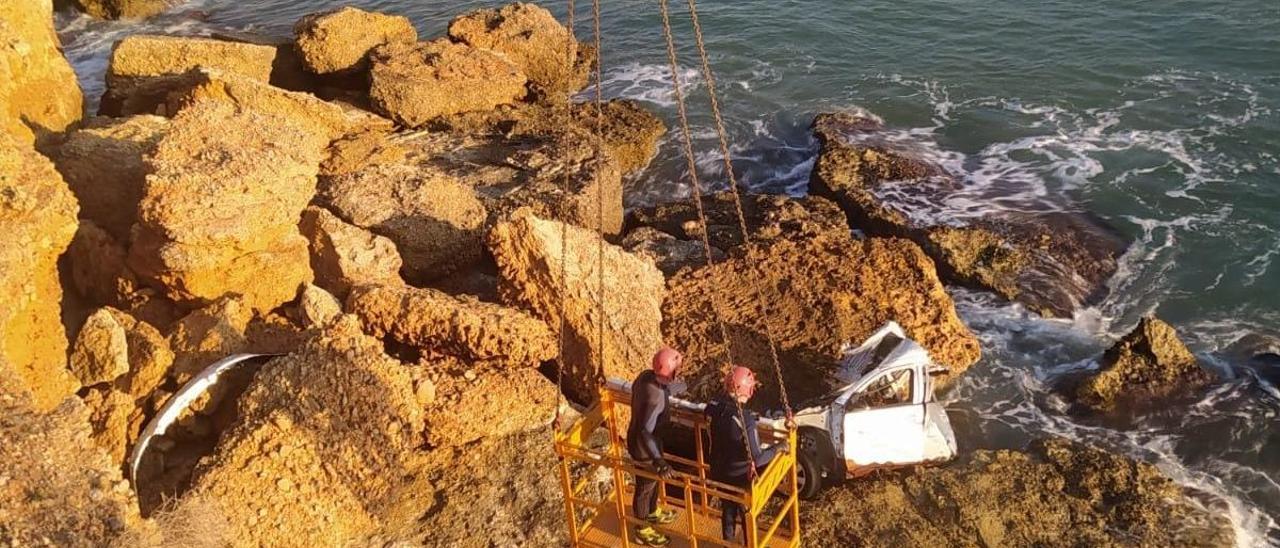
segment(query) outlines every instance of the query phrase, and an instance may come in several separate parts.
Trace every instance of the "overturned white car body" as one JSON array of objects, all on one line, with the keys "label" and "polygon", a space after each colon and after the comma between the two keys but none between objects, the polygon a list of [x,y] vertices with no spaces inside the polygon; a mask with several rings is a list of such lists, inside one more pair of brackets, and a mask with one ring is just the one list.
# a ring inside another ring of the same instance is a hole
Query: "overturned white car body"
[{"label": "overturned white car body", "polygon": [[799,427],[801,496],[815,496],[826,481],[861,475],[876,469],[952,459],[956,453],[955,437],[943,405],[935,400],[930,372],[939,370],[924,348],[907,337],[900,326],[891,321],[857,347],[846,351],[832,383],[834,390],[795,413],[795,421]]}]

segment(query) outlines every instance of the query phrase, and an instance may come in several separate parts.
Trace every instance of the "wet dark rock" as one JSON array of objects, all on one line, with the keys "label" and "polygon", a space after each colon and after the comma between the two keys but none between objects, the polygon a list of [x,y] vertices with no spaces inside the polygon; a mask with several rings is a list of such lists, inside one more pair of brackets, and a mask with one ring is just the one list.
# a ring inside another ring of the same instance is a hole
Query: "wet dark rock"
[{"label": "wet dark rock", "polygon": [[1179,338],[1172,327],[1155,317],[1142,318],[1134,330],[1115,344],[1103,355],[1099,369],[1080,383],[1074,390],[1077,402],[1093,410],[1111,410],[1122,404],[1131,405],[1151,404],[1151,400],[1169,396],[1206,384],[1212,380],[1212,376],[1200,366],[1196,358]]},{"label": "wet dark rock", "polygon": [[1105,283],[1116,270],[1116,259],[1128,245],[1110,228],[1093,216],[1066,208],[1059,210],[1038,206],[1012,211],[994,210],[964,219],[941,209],[948,197],[963,189],[963,182],[941,167],[922,160],[884,137],[881,122],[851,113],[820,114],[813,122],[813,131],[822,146],[810,180],[811,192],[834,199],[847,214],[850,225],[871,234],[905,237],[917,242],[937,264],[940,274],[949,282],[990,290],[1010,300],[1018,301],[1045,316],[1068,317],[1077,309],[1096,302],[1106,295]]}]

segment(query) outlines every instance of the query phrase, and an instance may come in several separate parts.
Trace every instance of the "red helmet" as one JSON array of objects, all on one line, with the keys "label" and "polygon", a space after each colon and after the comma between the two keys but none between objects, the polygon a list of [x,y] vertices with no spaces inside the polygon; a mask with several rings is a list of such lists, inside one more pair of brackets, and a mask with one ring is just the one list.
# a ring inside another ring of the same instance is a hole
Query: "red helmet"
[{"label": "red helmet", "polygon": [[752,397],[758,384],[754,372],[743,366],[732,366],[726,375],[724,380],[726,389],[729,394],[736,397],[743,396],[747,398]]},{"label": "red helmet", "polygon": [[663,347],[654,355],[652,363],[652,369],[658,377],[668,380],[673,379],[683,362],[683,355],[678,351],[669,347]]}]

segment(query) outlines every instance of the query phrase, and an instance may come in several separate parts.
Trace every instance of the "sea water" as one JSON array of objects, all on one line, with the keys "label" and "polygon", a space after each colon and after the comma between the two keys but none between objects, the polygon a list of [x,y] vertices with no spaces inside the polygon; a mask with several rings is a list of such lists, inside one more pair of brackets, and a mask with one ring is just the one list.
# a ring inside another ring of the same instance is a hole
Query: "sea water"
[{"label": "sea water", "polygon": [[[1103,302],[1066,320],[1047,320],[984,293],[951,288],[962,317],[981,339],[984,357],[947,397],[963,449],[1019,446],[1032,437],[1054,434],[1094,443],[1153,462],[1178,482],[1220,497],[1243,546],[1280,545],[1280,392],[1226,349],[1247,332],[1280,333],[1280,106],[1280,1],[1211,2],[1180,0],[1013,1],[1009,0],[707,0],[699,6],[740,182],[759,191],[804,194],[817,150],[807,126],[816,112],[857,109],[885,120],[891,138],[962,177],[966,190],[945,205],[959,215],[1024,203],[1067,205],[1094,213],[1133,240]],[[228,29],[283,35],[305,13],[346,4],[409,16],[424,37],[440,36],[454,14],[502,2],[415,0],[194,0],[148,21],[102,22],[68,13],[57,16],[58,31],[91,103],[100,95],[107,56],[114,41],[135,32],[201,34]],[[1121,422],[1073,418],[1049,388],[1064,374],[1093,367],[1102,351],[1147,314],[1156,314],[1175,326],[1194,351],[1226,380],[1193,397]],[[602,10],[603,94],[637,100],[664,117],[671,128],[651,169],[630,183],[627,199],[633,205],[686,198],[688,193],[657,3],[652,0],[605,0]],[[722,188],[725,182],[685,4],[673,1],[672,12],[702,179]],[[590,40],[590,4],[579,0],[577,35]],[[565,3],[545,4],[563,19]]]}]

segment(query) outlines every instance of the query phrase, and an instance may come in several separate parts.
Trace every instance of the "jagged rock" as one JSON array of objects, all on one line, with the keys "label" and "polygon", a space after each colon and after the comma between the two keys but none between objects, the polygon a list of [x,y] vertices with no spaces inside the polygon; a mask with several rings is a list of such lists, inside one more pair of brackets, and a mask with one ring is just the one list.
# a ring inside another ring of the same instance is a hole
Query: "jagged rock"
[{"label": "jagged rock", "polygon": [[[555,330],[564,322],[563,383],[568,394],[582,401],[594,400],[595,364],[602,364],[606,375],[629,378],[646,366],[663,341],[659,326],[663,317],[660,309],[665,290],[665,279],[653,263],[600,240],[598,235],[588,230],[538,218],[526,211],[515,213],[511,220],[496,225],[487,238],[500,272],[500,294],[503,302],[527,309]],[[602,251],[603,273],[597,269],[597,254]],[[565,260],[563,274],[561,270],[562,250]],[[603,288],[597,281],[603,274]],[[603,299],[603,310],[596,304]]]},{"label": "jagged rock", "polygon": [[318,198],[346,221],[391,239],[395,243],[404,262],[403,271],[405,278],[412,282],[420,282],[446,275],[474,264],[482,255],[482,232],[486,217],[486,210],[473,189],[454,178],[439,171],[402,164],[373,165],[350,175],[325,179]]},{"label": "jagged rock", "polygon": [[1224,508],[1206,509],[1192,498],[1192,492],[1179,486],[1152,465],[1059,438],[1034,441],[1026,451],[980,449],[962,453],[958,462],[942,467],[921,467],[848,482],[824,492],[817,501],[800,506],[806,544],[820,547],[961,546],[1127,546],[1226,547],[1235,545],[1234,533]]},{"label": "jagged rock", "polygon": [[389,239],[345,222],[322,207],[310,206],[303,213],[300,230],[310,243],[311,265],[315,273],[316,283],[340,298],[345,298],[352,287],[363,284],[393,283],[402,282],[399,272],[403,263],[394,243]]},{"label": "jagged rock", "polygon": [[93,431],[91,438],[101,447],[107,451],[113,463],[118,465],[123,463],[129,447],[138,434],[138,430],[130,428],[130,418],[135,410],[134,399],[127,394],[111,389],[90,389],[84,403],[90,409],[90,422]]},{"label": "jagged rock", "polygon": [[[622,247],[629,252],[652,260],[665,276],[671,276],[681,269],[687,267],[697,267],[705,264],[707,251],[700,241],[682,240],[665,232],[646,226],[628,232],[621,243]],[[710,247],[710,255],[713,262],[725,259],[725,253],[717,247]]]},{"label": "jagged rock", "polygon": [[93,306],[122,306],[132,298],[137,286],[136,278],[126,265],[126,250],[116,239],[91,221],[82,219],[71,243],[62,259],[65,265],[64,271],[70,279],[72,289]]},{"label": "jagged rock", "polygon": [[88,547],[109,545],[119,534],[141,521],[135,499],[127,481],[121,478],[121,468],[91,438],[89,413],[79,398],[67,398],[45,411],[35,409],[21,377],[0,358],[0,449],[0,501],[0,516],[5,542],[17,546],[55,546]]},{"label": "jagged rock", "polygon": [[0,5],[0,106],[6,107],[0,114],[0,129],[19,143],[30,144],[34,137],[44,142],[54,133],[60,132],[81,119],[83,112],[83,99],[76,76],[60,49],[59,39],[54,29],[52,0],[6,1]]},{"label": "jagged rock", "polygon": [[402,286],[366,286],[355,289],[347,302],[349,311],[359,316],[366,330],[379,337],[389,336],[413,347],[445,353],[465,359],[500,363],[505,368],[534,367],[557,356],[557,340],[544,322],[517,310],[467,297],[454,297],[433,289]]},{"label": "jagged rock", "polygon": [[318,286],[307,284],[301,292],[299,305],[304,323],[306,327],[323,327],[339,317],[342,313],[341,303],[331,294]]},{"label": "jagged rock", "polygon": [[381,341],[362,334],[358,320],[346,315],[291,354],[263,366],[239,401],[239,424],[222,435],[213,455],[201,462],[193,477],[192,492],[208,496],[226,513],[233,528],[232,546],[296,544],[333,545],[356,541],[382,527],[394,529],[417,516],[431,489],[421,479],[423,412],[417,403],[409,368],[383,354]]},{"label": "jagged rock", "polygon": [[195,37],[140,35],[130,35],[115,44],[106,75],[106,89],[99,108],[99,114],[114,116],[148,113],[155,114],[156,105],[163,105],[170,91],[189,88],[193,81],[188,72],[198,67],[238,74],[265,83],[271,78],[276,49],[270,46]]},{"label": "jagged rock", "polygon": [[84,13],[100,19],[140,19],[150,17],[163,12],[182,0],[68,0],[68,2]]},{"label": "jagged rock", "polygon": [[1211,375],[1200,366],[1196,358],[1179,338],[1171,326],[1155,317],[1144,317],[1135,329],[1114,345],[1103,355],[1099,369],[1080,384],[1075,393],[1078,402],[1095,410],[1106,410],[1114,408],[1121,402],[1146,403],[1151,399],[1170,395],[1178,391],[1204,385],[1212,379]]},{"label": "jagged rock", "polygon": [[174,361],[174,354],[170,348],[166,339],[155,327],[125,312],[110,308],[104,308],[124,332],[127,346],[127,355],[129,371],[115,380],[114,389],[127,394],[137,400],[143,400],[162,384]]},{"label": "jagged rock", "polygon": [[136,220],[137,207],[143,196],[143,187],[146,173],[143,158],[156,144],[168,126],[168,119],[150,115],[140,115],[121,119],[98,117],[87,120],[82,128],[70,134],[55,158],[57,166],[81,205],[81,217],[89,219],[119,241],[128,241],[131,229]]},{"label": "jagged rock", "polygon": [[71,370],[83,385],[87,386],[110,382],[127,373],[130,367],[125,329],[107,309],[100,309],[90,315],[78,335],[71,352],[70,361]]},{"label": "jagged rock", "polygon": [[199,306],[231,293],[243,294],[251,307],[266,311],[294,298],[300,284],[311,280],[306,239],[297,233],[297,219],[314,194],[316,172],[327,138],[279,117],[247,110],[220,102],[203,102],[179,114],[147,160],[148,176],[128,263],[138,277],[178,302]]},{"label": "jagged rock", "polygon": [[452,370],[439,375],[434,385],[437,404],[427,409],[426,418],[428,441],[435,448],[464,445],[485,438],[501,438],[521,432],[545,427],[550,421],[559,400],[555,385],[533,368],[502,370],[488,370],[467,375],[455,365]]},{"label": "jagged rock", "polygon": [[[448,134],[424,134],[402,141],[402,145],[409,149],[408,162],[413,165],[446,173],[474,189],[488,210],[490,224],[507,217],[519,208],[528,208],[539,217],[564,221],[571,224],[592,229],[602,226],[607,235],[618,234],[623,222],[623,198],[622,177],[616,161],[606,154],[597,156],[589,138],[583,137],[569,126],[562,126],[559,130],[519,127],[509,135],[455,130]],[[603,205],[603,211],[597,211],[598,204]]]},{"label": "jagged rock", "polygon": [[305,66],[310,71],[317,74],[325,74],[361,71],[368,68],[368,54],[373,49],[386,43],[402,43],[411,44],[417,42],[417,33],[409,18],[365,11],[350,6],[309,15],[298,21],[294,26],[295,44]]},{"label": "jagged rock", "polygon": [[[615,99],[603,103],[602,114],[600,121],[600,134],[607,151],[617,162],[620,170],[625,174],[645,168],[657,153],[658,142],[666,132],[667,128],[660,118],[651,112],[643,108],[635,101],[623,99]],[[581,126],[588,131],[594,131],[596,122],[594,103],[587,102],[574,105],[573,114]]]},{"label": "jagged rock", "polygon": [[[671,344],[685,352],[685,364],[693,398],[711,398],[719,388],[719,367],[726,359],[717,322],[723,322],[730,339],[729,349],[735,362],[772,376],[774,369],[766,335],[771,331],[780,357],[782,373],[793,403],[828,393],[827,375],[836,370],[843,343],[858,343],[888,321],[896,321],[939,362],[950,371],[934,381],[945,387],[979,358],[979,341],[960,320],[928,257],[911,241],[889,238],[853,239],[845,232],[829,232],[812,236],[781,238],[740,248],[727,260],[705,268],[681,270],[670,282],[663,308],[663,332]],[[777,397],[776,387],[764,385],[762,403]]]},{"label": "jagged rock", "polygon": [[513,3],[498,9],[482,9],[456,17],[448,25],[448,35],[452,40],[474,47],[497,52],[509,60],[528,77],[530,86],[539,97],[565,99],[570,94],[584,88],[587,82],[590,64],[579,63],[579,44],[546,8],[527,3]]},{"label": "jagged rock", "polygon": [[11,244],[0,246],[0,293],[6,297],[0,313],[0,362],[8,362],[26,390],[30,391],[38,410],[47,411],[76,391],[79,385],[66,366],[67,339],[61,320],[62,291],[57,270],[58,257],[68,247],[76,230],[77,204],[71,192],[51,162],[24,143],[15,142],[8,135],[0,134],[0,231]]},{"label": "jagged rock", "polygon": [[462,112],[491,110],[499,105],[514,103],[525,95],[525,76],[502,56],[490,51],[452,43],[445,39],[413,44],[391,43],[374,49],[371,55],[370,85],[369,94],[374,109],[402,125],[414,127],[422,126],[438,117]]},{"label": "jagged rock", "polygon": [[[834,199],[845,211],[852,226],[872,234],[905,237],[917,242],[937,263],[939,272],[946,280],[993,291],[1008,299],[1015,300],[1044,315],[1069,316],[1076,308],[1096,301],[1106,293],[1105,283],[1116,270],[1116,259],[1127,245],[1103,223],[1082,213],[1037,209],[1034,203],[1024,212],[997,210],[963,219],[941,209],[951,195],[963,190],[963,183],[940,167],[917,159],[880,136],[884,126],[877,120],[848,113],[821,114],[814,120],[813,131],[822,146],[810,179],[811,192]],[[881,196],[890,193],[909,197],[892,202]]]},{"label": "jagged rock", "polygon": [[[732,193],[725,191],[703,196],[702,206],[709,228],[705,229],[699,221],[696,206],[690,199],[634,209],[629,214],[625,225],[628,234],[642,228],[651,228],[670,235],[679,240],[696,243],[700,247],[704,229],[714,250],[732,250],[744,242]],[[812,236],[828,233],[847,234],[849,230],[839,206],[824,198],[812,196],[794,198],[783,195],[761,194],[741,194],[742,215],[752,242],[762,242],[784,237]]]},{"label": "jagged rock", "polygon": [[372,130],[350,134],[331,143],[326,158],[321,164],[320,173],[322,177],[334,177],[352,174],[361,170],[368,166],[378,164],[393,164],[403,162],[406,154],[405,148],[389,139],[387,132]]},{"label": "jagged rock", "polygon": [[244,351],[250,346],[245,334],[253,313],[239,297],[227,297],[209,306],[192,312],[177,322],[168,337],[169,345],[175,355],[172,370],[177,382],[184,382],[212,363],[231,354]]}]

